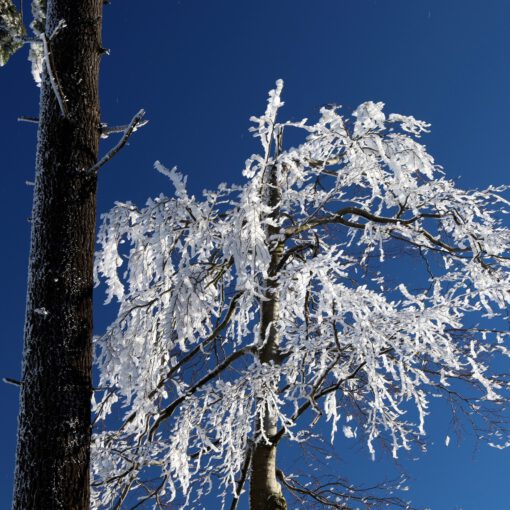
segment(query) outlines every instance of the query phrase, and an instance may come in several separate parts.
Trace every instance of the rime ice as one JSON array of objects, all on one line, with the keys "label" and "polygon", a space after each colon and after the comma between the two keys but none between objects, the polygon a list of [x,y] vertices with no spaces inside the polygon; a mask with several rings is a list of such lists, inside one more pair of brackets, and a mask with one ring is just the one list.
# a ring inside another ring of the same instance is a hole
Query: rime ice
[{"label": "rime ice", "polygon": [[[351,118],[341,116],[336,108],[323,108],[317,124],[277,122],[283,82],[270,92],[266,114],[252,118],[254,136],[259,137],[263,151],[248,158],[242,173],[247,178],[242,186],[222,185],[198,198],[187,193],[185,176],[156,162],[156,166],[174,185],[176,194],[152,199],[141,209],[131,204],[119,204],[102,218],[96,262],[97,280],[106,283],[108,302],[116,297],[120,306],[117,318],[96,342],[101,387],[108,388],[95,406],[97,417],[106,422],[113,405],[120,405],[126,415],[121,427],[96,433],[93,458],[96,507],[107,504],[143,479],[147,471],[160,478],[160,496],[170,500],[178,495],[192,506],[215,485],[223,503],[235,490],[249,444],[270,440],[255,433],[255,421],[270,415],[277,418],[278,434],[296,442],[307,440],[305,423],[323,418],[331,424],[332,440],[340,429],[347,438],[365,441],[373,456],[381,436],[392,446],[393,456],[424,438],[430,399],[448,395],[448,387],[460,379],[478,399],[455,403],[484,420],[484,406],[497,406],[508,394],[507,382],[492,372],[493,361],[508,356],[506,331],[498,331],[510,300],[510,231],[501,222],[504,187],[466,192],[447,179],[418,139],[430,126],[411,117],[384,113],[384,103],[367,102],[358,107]],[[266,341],[260,329],[261,307],[269,281],[279,298],[279,311],[272,324],[279,335],[279,363],[262,363],[258,354]],[[284,149],[286,129],[301,130],[303,143],[295,148]],[[391,260],[411,253],[417,270],[402,270]],[[496,428],[483,437],[503,446],[508,439]],[[271,267],[274,250],[283,249],[278,267]],[[482,313],[491,321],[491,327],[476,326]],[[270,206],[271,189],[278,189],[279,202]],[[307,422],[301,417],[306,411],[316,418]]]}]

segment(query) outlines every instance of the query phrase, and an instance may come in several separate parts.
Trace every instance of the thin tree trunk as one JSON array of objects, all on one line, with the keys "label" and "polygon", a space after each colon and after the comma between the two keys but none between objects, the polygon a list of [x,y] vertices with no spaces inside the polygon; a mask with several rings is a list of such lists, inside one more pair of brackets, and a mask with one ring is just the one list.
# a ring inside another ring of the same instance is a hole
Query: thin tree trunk
[{"label": "thin tree trunk", "polygon": [[[262,442],[255,444],[253,454],[250,487],[250,510],[285,510],[287,505],[282,493],[281,487],[276,477],[276,457],[277,449],[276,445],[271,444],[271,439],[277,434],[277,424],[276,419],[267,409],[263,423],[257,423],[258,432],[263,430],[264,434],[269,440],[270,444]],[[278,285],[275,279],[283,248],[283,242],[274,243],[271,254],[271,260],[266,283],[266,294],[267,300],[261,303],[261,316],[260,333],[265,342],[259,353],[259,358],[262,363],[280,363],[279,344],[278,332],[274,322],[279,317],[279,306]],[[274,209],[271,215],[275,220],[279,214],[278,206],[281,196],[278,185],[277,168],[272,166],[268,180],[267,204]],[[267,235],[269,239],[278,232],[278,227],[268,226]]]},{"label": "thin tree trunk", "polygon": [[[44,73],[41,94],[30,256],[25,327],[23,365],[13,510],[84,510],[89,508],[89,491],[92,301],[92,270],[95,234],[96,175],[85,172],[97,161],[100,123],[98,85],[103,0],[48,0],[46,32],[54,76],[65,99],[66,117],[62,115],[48,72]],[[61,19],[66,21],[66,26],[49,42],[50,36]]]}]

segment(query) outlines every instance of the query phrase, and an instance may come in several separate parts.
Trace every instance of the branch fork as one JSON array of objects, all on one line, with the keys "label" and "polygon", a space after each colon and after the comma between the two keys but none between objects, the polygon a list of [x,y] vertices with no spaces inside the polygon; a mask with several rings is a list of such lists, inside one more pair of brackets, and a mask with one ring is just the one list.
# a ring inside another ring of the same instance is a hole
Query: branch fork
[{"label": "branch fork", "polygon": [[145,110],[141,109],[137,113],[132,119],[130,123],[123,130],[124,126],[111,128],[107,131],[108,128],[102,127],[102,132],[105,133],[123,132],[123,136],[116,146],[114,147],[94,165],[87,170],[87,173],[97,173],[99,169],[112,159],[127,143],[131,135],[139,128],[145,125],[148,121],[142,119],[145,115]]}]

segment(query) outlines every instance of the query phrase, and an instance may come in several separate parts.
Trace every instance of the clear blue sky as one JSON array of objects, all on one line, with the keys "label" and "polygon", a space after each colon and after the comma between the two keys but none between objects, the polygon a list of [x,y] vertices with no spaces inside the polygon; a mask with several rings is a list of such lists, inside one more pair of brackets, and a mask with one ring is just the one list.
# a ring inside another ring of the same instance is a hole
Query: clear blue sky
[{"label": "clear blue sky", "polygon": [[[337,102],[351,109],[367,99],[386,102],[388,111],[410,114],[432,123],[432,132],[424,141],[452,178],[460,175],[465,188],[509,182],[508,146],[510,138],[510,1],[501,0],[184,0],[142,2],[115,0],[105,8],[104,44],[112,53],[103,59],[101,83],[103,120],[114,124],[125,123],[142,106],[151,122],[131,140],[131,145],[100,171],[99,212],[105,211],[117,200],[132,200],[143,203],[147,197],[171,190],[165,179],[151,169],[156,158],[168,166],[176,164],[189,176],[189,182],[195,193],[224,181],[240,181],[243,162],[255,147],[248,131],[250,115],[263,112],[267,92],[277,78],[285,79],[285,114],[292,118],[314,115],[322,103]],[[0,255],[2,278],[1,313],[0,376],[19,377],[26,279],[32,189],[24,184],[34,174],[35,126],[15,122],[18,115],[37,115],[38,91],[32,81],[25,48],[0,70],[0,152],[2,160],[0,199],[4,219]],[[437,510],[480,510],[509,508],[508,495],[509,451],[499,451],[475,444],[468,433],[459,445],[454,439],[447,449],[444,444],[445,435],[451,432],[445,413],[439,408],[427,423],[433,443],[419,461],[402,459],[402,464],[412,478],[410,495],[415,503]],[[10,506],[17,409],[17,388],[3,384],[0,388],[2,411],[0,426],[0,509]],[[371,463],[367,452],[351,449],[345,440],[339,445],[346,450],[337,472],[364,482],[386,471],[388,463]],[[95,322],[97,332],[102,331],[112,315],[102,307],[103,294],[98,294]]]}]

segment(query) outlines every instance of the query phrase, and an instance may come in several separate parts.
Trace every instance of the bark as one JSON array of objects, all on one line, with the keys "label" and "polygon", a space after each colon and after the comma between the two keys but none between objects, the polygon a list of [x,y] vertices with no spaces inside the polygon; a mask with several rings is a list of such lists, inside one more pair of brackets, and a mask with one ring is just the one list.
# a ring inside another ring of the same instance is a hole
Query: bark
[{"label": "bark", "polygon": [[[262,429],[270,443],[259,442],[254,446],[250,487],[250,510],[285,510],[287,505],[276,475],[276,462],[277,446],[270,441],[277,435],[277,423],[275,417],[266,411],[264,422],[257,424],[258,432]],[[278,266],[282,256],[283,243],[275,241],[271,253],[271,260],[266,283],[266,294],[267,300],[261,303],[261,319],[260,330],[263,338],[265,334],[265,342],[259,353],[259,358],[262,363],[280,363],[278,331],[274,324],[274,320],[278,319],[279,309],[278,285],[276,279]],[[275,220],[279,213],[278,206],[281,197],[278,187],[278,177],[276,167],[272,167],[270,173],[268,181],[267,204],[274,209],[271,215]],[[278,233],[279,228],[270,226],[267,230],[267,235],[270,243],[271,237]]]},{"label": "bark", "polygon": [[53,72],[65,97],[66,117],[62,113],[45,70],[41,91],[39,124],[26,314],[13,510],[45,509],[82,510],[89,508],[89,487],[92,312],[92,273],[95,235],[96,175],[87,171],[97,162],[100,124],[98,85],[103,0],[48,0],[46,34],[47,40],[61,19],[68,25],[49,42]]}]

